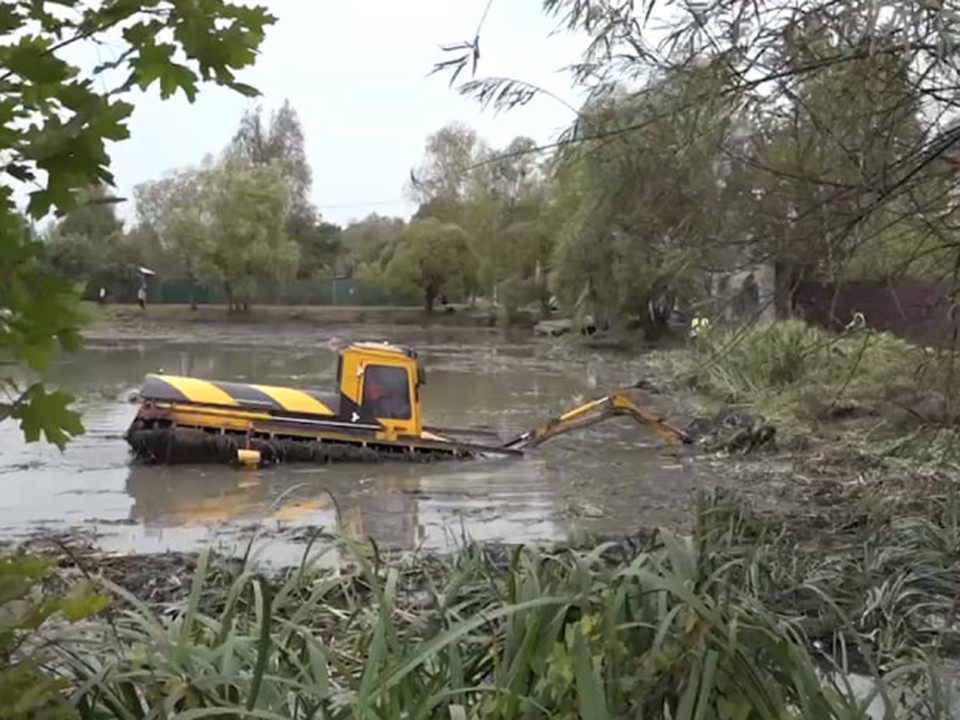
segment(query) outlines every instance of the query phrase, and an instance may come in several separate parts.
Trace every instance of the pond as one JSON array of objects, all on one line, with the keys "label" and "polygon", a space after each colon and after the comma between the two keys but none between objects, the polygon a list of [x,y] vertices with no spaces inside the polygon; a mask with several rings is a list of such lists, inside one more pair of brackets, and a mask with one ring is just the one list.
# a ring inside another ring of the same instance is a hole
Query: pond
[{"label": "pond", "polygon": [[0,423],[0,538],[83,530],[105,549],[126,552],[188,551],[208,542],[236,550],[255,530],[268,539],[265,552],[279,559],[294,557],[310,529],[342,527],[372,537],[379,545],[402,549],[452,547],[466,539],[518,542],[564,541],[582,533],[627,533],[687,517],[697,480],[695,469],[661,449],[658,442],[629,420],[614,420],[552,440],[525,458],[415,464],[285,465],[250,472],[213,465],[161,467],[134,464],[122,435],[136,412],[133,395],[146,373],[161,371],[220,380],[296,386],[333,386],[337,357],[330,338],[388,340],[412,345],[420,352],[428,379],[422,393],[425,423],[450,427],[484,426],[518,432],[582,401],[602,394],[615,383],[638,379],[632,357],[559,352],[556,343],[483,330],[430,330],[357,326],[332,331],[229,330],[177,336],[92,340],[82,352],[63,358],[53,370],[51,381],[77,395],[87,431],[63,452],[42,443],[25,444],[15,423]]}]

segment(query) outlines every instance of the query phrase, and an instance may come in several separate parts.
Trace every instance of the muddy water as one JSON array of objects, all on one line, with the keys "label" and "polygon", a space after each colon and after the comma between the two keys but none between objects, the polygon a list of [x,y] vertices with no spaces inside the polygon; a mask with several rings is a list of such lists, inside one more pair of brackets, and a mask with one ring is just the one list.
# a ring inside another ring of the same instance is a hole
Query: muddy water
[{"label": "muddy water", "polygon": [[[429,465],[388,464],[380,465],[285,466],[252,472],[214,466],[150,467],[132,464],[122,435],[136,410],[129,398],[146,373],[159,371],[225,380],[332,387],[337,359],[325,331],[312,337],[301,333],[247,334],[211,331],[203,342],[197,336],[93,341],[83,352],[65,359],[53,371],[53,382],[78,395],[87,431],[62,453],[44,444],[24,444],[14,424],[0,423],[0,537],[15,538],[33,534],[82,529],[108,550],[147,552],[193,549],[206,542],[236,550],[256,532],[267,556],[292,560],[307,529],[341,527],[368,535],[385,547],[446,549],[468,537],[481,540],[558,541],[583,533],[628,532],[685,517],[697,481],[688,462],[679,463],[629,421],[614,421],[553,440],[528,458],[451,462]],[[406,341],[420,349],[428,377],[422,395],[427,423],[448,426],[492,426],[503,431],[520,430],[636,374],[632,360],[591,355],[570,358],[556,351],[556,344],[519,340],[484,331],[439,332],[345,329],[338,336]]]}]

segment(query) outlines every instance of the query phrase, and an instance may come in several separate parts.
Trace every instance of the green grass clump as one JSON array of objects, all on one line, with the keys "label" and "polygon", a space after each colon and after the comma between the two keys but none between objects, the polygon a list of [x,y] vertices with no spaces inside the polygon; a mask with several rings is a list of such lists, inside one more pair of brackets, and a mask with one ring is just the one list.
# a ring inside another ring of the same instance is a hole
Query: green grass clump
[{"label": "green grass clump", "polygon": [[[775,582],[790,572],[770,565],[783,534],[728,502],[705,499],[692,538],[661,532],[649,543],[607,543],[591,550],[469,547],[450,559],[405,557],[389,561],[345,543],[352,565],[333,571],[306,564],[272,580],[251,569],[215,571],[211,555],[201,556],[187,600],[169,607],[150,607],[119,587],[108,586],[117,607],[100,621],[71,626],[51,640],[59,655],[47,667],[66,683],[68,700],[82,718],[374,718],[636,718],[669,719],[864,718],[870,701],[880,701],[891,718],[916,716],[895,701],[889,683],[921,693],[941,712],[945,701],[920,643],[885,656],[848,615],[854,605],[835,603],[811,585],[803,609]],[[894,631],[910,623],[910,597],[893,588],[879,595],[870,583],[857,591],[874,617],[898,619]],[[845,682],[846,661],[856,655],[877,684],[874,692],[859,698]],[[811,620],[833,620],[826,649],[818,648],[803,627]],[[936,568],[953,546],[949,543],[928,556],[923,572]],[[884,562],[907,571],[906,557],[898,554]],[[903,587],[917,593],[921,577]],[[833,565],[825,562],[815,565],[826,573]]]},{"label": "green grass clump", "polygon": [[782,320],[743,329],[714,329],[697,340],[700,365],[697,381],[698,389],[724,402],[753,405],[775,415],[793,417],[832,413],[838,416],[854,407],[872,412],[884,405],[892,388],[925,392],[945,381],[944,367],[932,353],[886,333],[878,333],[861,327],[837,335],[798,320]]}]

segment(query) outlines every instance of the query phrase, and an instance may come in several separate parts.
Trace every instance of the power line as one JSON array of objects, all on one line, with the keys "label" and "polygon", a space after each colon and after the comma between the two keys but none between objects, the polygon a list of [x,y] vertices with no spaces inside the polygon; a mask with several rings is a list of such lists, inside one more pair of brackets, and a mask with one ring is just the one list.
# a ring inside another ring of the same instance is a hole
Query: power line
[{"label": "power line", "polygon": [[324,203],[315,205],[319,209],[347,209],[355,207],[368,207],[382,205],[395,205],[411,203],[411,201],[402,198],[398,199],[375,201],[368,201],[341,203]]}]

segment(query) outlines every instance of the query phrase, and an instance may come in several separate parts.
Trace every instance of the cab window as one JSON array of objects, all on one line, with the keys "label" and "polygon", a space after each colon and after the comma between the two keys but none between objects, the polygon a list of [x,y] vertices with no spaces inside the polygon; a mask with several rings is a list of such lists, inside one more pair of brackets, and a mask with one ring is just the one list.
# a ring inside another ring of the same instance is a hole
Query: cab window
[{"label": "cab window", "polygon": [[406,368],[375,365],[365,367],[364,379],[363,405],[377,418],[400,419],[409,419],[411,414],[408,379],[408,374]]}]

